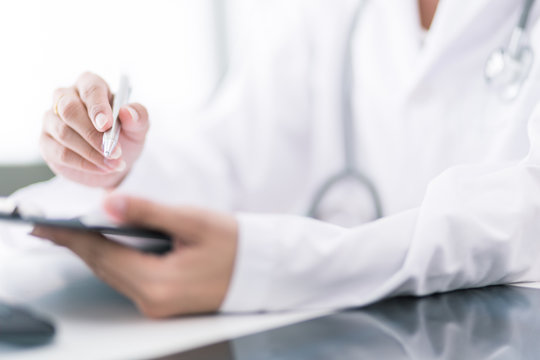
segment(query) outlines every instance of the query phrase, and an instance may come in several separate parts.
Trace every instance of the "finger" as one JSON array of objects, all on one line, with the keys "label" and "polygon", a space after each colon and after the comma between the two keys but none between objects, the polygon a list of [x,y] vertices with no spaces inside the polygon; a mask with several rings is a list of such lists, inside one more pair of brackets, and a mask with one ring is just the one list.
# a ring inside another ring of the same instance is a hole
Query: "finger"
[{"label": "finger", "polygon": [[98,131],[95,128],[88,117],[85,106],[75,90],[71,88],[67,89],[59,89],[55,91],[55,103],[59,118],[80,135],[95,149],[100,153],[102,150],[102,141],[103,135]]},{"label": "finger", "polygon": [[105,171],[123,171],[126,165],[124,161],[118,159],[121,155],[121,148],[118,146],[113,153],[114,160],[110,159],[105,159],[101,153],[97,151],[91,146],[76,132],[51,111],[46,114],[46,119],[44,125],[44,131],[60,144],[76,153]]},{"label": "finger", "polygon": [[202,210],[187,208],[180,209],[158,204],[147,200],[113,193],[106,197],[104,204],[105,210],[111,217],[118,221],[138,225],[144,227],[163,231],[172,235],[176,235],[187,241],[194,240],[200,236],[201,232],[205,230],[207,223],[207,219],[206,212]]},{"label": "finger", "polygon": [[143,140],[148,132],[149,126],[148,113],[145,107],[138,103],[134,103],[128,105],[121,108],[119,114],[119,120],[121,121],[122,129],[123,134],[133,141],[139,142]]},{"label": "finger", "polygon": [[68,148],[59,143],[48,134],[44,133],[40,139],[40,145],[44,157],[47,162],[51,164],[57,164],[80,171],[101,174],[109,173],[79,155]]},{"label": "finger", "polygon": [[76,88],[79,95],[86,107],[88,114],[96,129],[102,132],[105,131],[111,127],[113,122],[110,101],[112,97],[107,84],[102,78],[94,74],[87,72],[80,76],[76,83]]},{"label": "finger", "polygon": [[142,285],[148,277],[158,269],[160,265],[159,259],[155,256],[145,254],[118,244],[106,239],[102,236],[96,234],[39,226],[33,229],[31,235],[51,240],[58,245],[68,248],[84,261],[96,275],[117,289],[131,298],[138,299],[144,295]]}]

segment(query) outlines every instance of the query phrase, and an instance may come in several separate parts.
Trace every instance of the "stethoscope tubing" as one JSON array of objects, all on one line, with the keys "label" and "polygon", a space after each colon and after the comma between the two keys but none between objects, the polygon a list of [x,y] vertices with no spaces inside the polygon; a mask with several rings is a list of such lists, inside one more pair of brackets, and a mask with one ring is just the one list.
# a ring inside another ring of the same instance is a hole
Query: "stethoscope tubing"
[{"label": "stethoscope tubing", "polygon": [[375,218],[377,219],[383,217],[382,203],[377,190],[373,182],[363,174],[349,169],[346,169],[332,176],[326,180],[316,193],[313,199],[312,205],[308,213],[308,217],[317,218],[317,214],[322,202],[329,191],[338,183],[348,179],[354,180],[366,187],[371,195],[375,212]]},{"label": "stethoscope tubing", "polygon": [[[383,216],[383,207],[379,193],[374,183],[364,174],[357,168],[356,159],[356,139],[353,104],[353,84],[354,80],[353,57],[353,45],[354,35],[366,4],[370,0],[360,0],[360,1],[352,18],[345,38],[343,59],[344,59],[341,83],[342,115],[341,113],[343,137],[343,147],[345,163],[344,169],[331,176],[318,188],[308,209],[308,216],[317,218],[322,203],[325,197],[333,187],[344,180],[351,179],[366,187],[370,194],[375,211],[375,220]],[[533,4],[536,0],[525,0],[520,18],[514,30],[518,32],[520,36],[525,32]],[[515,47],[511,39],[510,48]],[[514,53],[519,54],[517,50]]]},{"label": "stethoscope tubing", "polygon": [[329,177],[316,191],[308,211],[308,216],[316,218],[321,206],[322,202],[329,191],[340,182],[350,179],[357,182],[368,190],[375,210],[375,218],[377,219],[383,216],[383,211],[381,199],[374,183],[365,175],[357,169],[356,160],[356,140],[353,104],[352,100],[353,86],[353,40],[355,32],[367,0],[361,0],[354,13],[350,23],[344,45],[343,64],[343,68],[341,82],[341,110],[343,145],[343,149],[345,165],[343,170]]}]

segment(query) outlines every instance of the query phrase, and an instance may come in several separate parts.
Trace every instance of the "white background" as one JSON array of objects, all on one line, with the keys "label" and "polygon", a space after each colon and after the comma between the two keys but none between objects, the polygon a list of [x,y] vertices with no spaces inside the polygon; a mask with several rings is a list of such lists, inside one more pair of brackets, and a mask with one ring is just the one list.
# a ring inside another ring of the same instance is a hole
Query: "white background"
[{"label": "white background", "polygon": [[169,131],[180,131],[180,125],[190,121],[181,115],[204,104],[214,89],[219,73],[221,60],[216,35],[220,33],[216,26],[215,0],[95,0],[91,1],[71,0],[51,0],[47,1],[29,0],[0,0],[0,163],[23,163],[39,160],[38,143],[42,114],[52,107],[52,93],[55,88],[71,85],[81,72],[89,70],[102,75],[114,88],[121,71],[130,76],[133,87],[132,100],[142,102],[149,108],[154,130],[165,128]]}]

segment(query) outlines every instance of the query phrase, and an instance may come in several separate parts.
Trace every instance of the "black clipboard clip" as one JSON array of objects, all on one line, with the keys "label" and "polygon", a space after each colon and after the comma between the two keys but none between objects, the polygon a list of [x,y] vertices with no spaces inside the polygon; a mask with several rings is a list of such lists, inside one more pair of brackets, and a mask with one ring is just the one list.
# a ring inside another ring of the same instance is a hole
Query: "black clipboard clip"
[{"label": "black clipboard clip", "polygon": [[76,231],[98,233],[111,240],[122,244],[145,252],[157,254],[164,254],[168,252],[172,249],[172,238],[167,234],[158,230],[140,228],[115,224],[106,219],[105,217],[96,215],[89,215],[68,219],[54,219],[46,217],[36,208],[28,206],[22,206],[7,198],[0,198],[0,221],[25,224],[71,230]]}]

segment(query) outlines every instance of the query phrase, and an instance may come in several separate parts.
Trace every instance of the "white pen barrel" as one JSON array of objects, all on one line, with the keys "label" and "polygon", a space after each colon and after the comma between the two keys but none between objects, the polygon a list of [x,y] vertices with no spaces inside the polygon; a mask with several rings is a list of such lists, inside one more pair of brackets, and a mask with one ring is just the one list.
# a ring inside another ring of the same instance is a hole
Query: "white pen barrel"
[{"label": "white pen barrel", "polygon": [[105,157],[110,157],[114,149],[117,144],[120,132],[120,123],[118,119],[120,108],[128,103],[131,90],[128,77],[123,74],[120,78],[118,90],[114,96],[112,112],[113,112],[113,123],[111,129],[104,133],[103,138],[102,145]]}]

